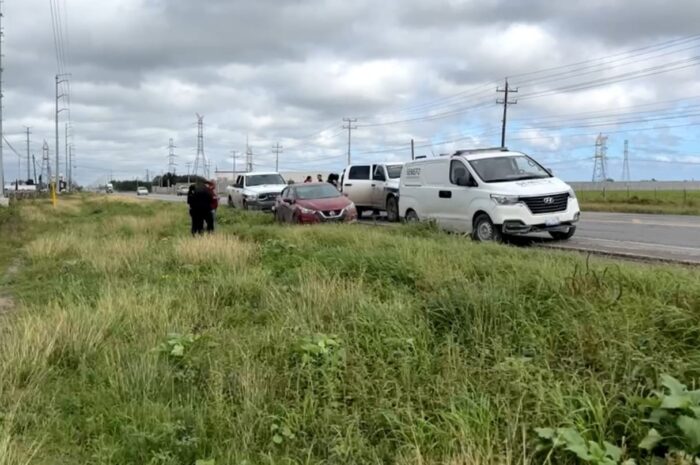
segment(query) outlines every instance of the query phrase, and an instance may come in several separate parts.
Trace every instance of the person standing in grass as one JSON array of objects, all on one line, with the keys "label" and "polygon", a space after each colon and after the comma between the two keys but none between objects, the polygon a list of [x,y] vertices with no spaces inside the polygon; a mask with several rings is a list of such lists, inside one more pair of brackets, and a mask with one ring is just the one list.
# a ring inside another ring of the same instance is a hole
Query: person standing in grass
[{"label": "person standing in grass", "polygon": [[188,193],[188,202],[192,222],[191,227],[191,232],[193,236],[203,234],[205,221],[213,227],[212,214],[212,194],[210,189],[201,181],[197,181],[196,184],[192,185]]},{"label": "person standing in grass", "polygon": [[217,196],[215,181],[211,180],[206,183],[206,187],[209,189],[211,197],[210,208],[211,206],[210,213],[205,219],[207,226],[207,233],[213,233],[215,228],[216,213],[219,203],[218,194]]}]

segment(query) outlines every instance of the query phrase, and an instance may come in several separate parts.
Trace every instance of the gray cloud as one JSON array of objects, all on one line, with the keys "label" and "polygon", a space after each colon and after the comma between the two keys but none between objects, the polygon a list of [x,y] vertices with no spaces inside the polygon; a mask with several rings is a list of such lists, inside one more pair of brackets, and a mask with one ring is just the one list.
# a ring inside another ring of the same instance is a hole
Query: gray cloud
[{"label": "gray cloud", "polygon": [[[495,88],[503,77],[606,55],[696,33],[700,10],[697,0],[679,0],[670,4],[657,0],[598,0],[586,2],[552,2],[548,0],[388,0],[384,2],[327,0],[269,0],[247,1],[215,0],[115,0],[111,2],[68,1],[68,66],[72,74],[72,120],[81,181],[88,182],[110,169],[125,175],[142,175],[146,169],[165,170],[168,138],[177,140],[180,167],[195,154],[195,111],[205,115],[208,154],[215,165],[230,166],[230,149],[242,150],[248,136],[262,165],[271,162],[270,146],[279,139],[288,147],[282,159],[285,167],[342,169],[346,140],[340,128],[343,116],[362,116],[360,124],[415,119],[404,124],[359,128],[354,142],[358,159],[404,158],[410,138],[436,145],[424,151],[441,151],[460,144],[497,144],[500,111],[495,104]],[[43,0],[6,3],[5,93],[6,128],[13,145],[21,145],[22,125],[34,126],[34,151],[38,152],[42,138],[52,139],[53,77],[56,67],[49,7]],[[550,157],[582,155],[595,135],[566,137],[566,133],[528,129],[527,120],[547,116],[608,109],[700,94],[696,67],[606,87],[521,101],[512,111],[514,138],[522,148]],[[542,83],[522,81],[521,95],[698,55],[698,47],[638,63],[634,61],[588,75]],[[698,142],[692,127],[685,131],[646,131],[636,136],[649,150],[671,154],[691,150]],[[448,119],[420,120],[444,112],[454,112]],[[593,133],[599,128],[573,129],[569,133]],[[490,104],[470,111],[456,112],[482,102]],[[13,172],[13,155],[7,155],[9,177]],[[614,125],[600,130],[620,130],[629,127]],[[401,146],[395,152],[367,153]],[[463,139],[457,143],[436,144],[453,139]],[[672,177],[672,166],[663,167]]]}]

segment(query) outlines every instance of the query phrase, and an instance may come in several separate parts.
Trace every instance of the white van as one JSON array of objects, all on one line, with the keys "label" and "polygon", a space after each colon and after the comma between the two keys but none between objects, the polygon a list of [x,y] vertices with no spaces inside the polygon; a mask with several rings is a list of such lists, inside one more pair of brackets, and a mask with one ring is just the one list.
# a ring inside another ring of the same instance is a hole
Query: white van
[{"label": "white van", "polygon": [[348,197],[356,206],[359,218],[364,211],[370,210],[377,211],[386,211],[389,221],[399,221],[398,201],[399,183],[404,164],[400,162],[394,163],[360,164],[348,166],[342,173],[340,181],[340,191]]},{"label": "white van", "polygon": [[414,161],[406,164],[401,177],[399,206],[401,215],[408,221],[433,220],[443,229],[470,234],[478,241],[501,240],[502,234],[515,235],[546,231],[555,239],[565,240],[573,236],[580,216],[579,205],[573,189],[527,155],[502,148],[459,151],[450,156]]}]

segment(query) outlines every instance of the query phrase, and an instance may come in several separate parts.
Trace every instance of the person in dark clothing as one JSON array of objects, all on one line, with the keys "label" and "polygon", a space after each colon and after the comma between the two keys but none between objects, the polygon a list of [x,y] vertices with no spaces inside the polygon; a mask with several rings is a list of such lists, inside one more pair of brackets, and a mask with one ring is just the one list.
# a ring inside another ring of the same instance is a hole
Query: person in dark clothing
[{"label": "person in dark clothing", "polygon": [[216,187],[214,181],[210,181],[206,183],[206,187],[209,189],[211,197],[210,210],[210,214],[204,218],[207,225],[207,233],[213,233],[215,228],[216,212],[219,202],[218,196],[216,192]]},{"label": "person in dark clothing", "polygon": [[198,182],[197,184],[190,186],[187,199],[190,210],[191,220],[192,218],[191,231],[192,235],[199,235],[203,234],[205,221],[213,227],[212,210],[212,196],[211,191],[204,183]]},{"label": "person in dark clothing", "polygon": [[312,183],[313,181],[312,176],[307,176],[304,182],[305,183]]}]

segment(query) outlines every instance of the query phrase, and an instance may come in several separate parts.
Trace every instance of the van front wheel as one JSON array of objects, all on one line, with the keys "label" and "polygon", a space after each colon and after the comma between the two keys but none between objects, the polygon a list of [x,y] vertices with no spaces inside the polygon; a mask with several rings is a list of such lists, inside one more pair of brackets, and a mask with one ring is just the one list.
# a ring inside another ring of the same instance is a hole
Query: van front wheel
[{"label": "van front wheel", "polygon": [[480,214],[475,218],[473,228],[472,238],[477,241],[482,242],[486,242],[490,241],[501,242],[502,236],[500,229],[494,225],[489,216],[485,214]]}]

